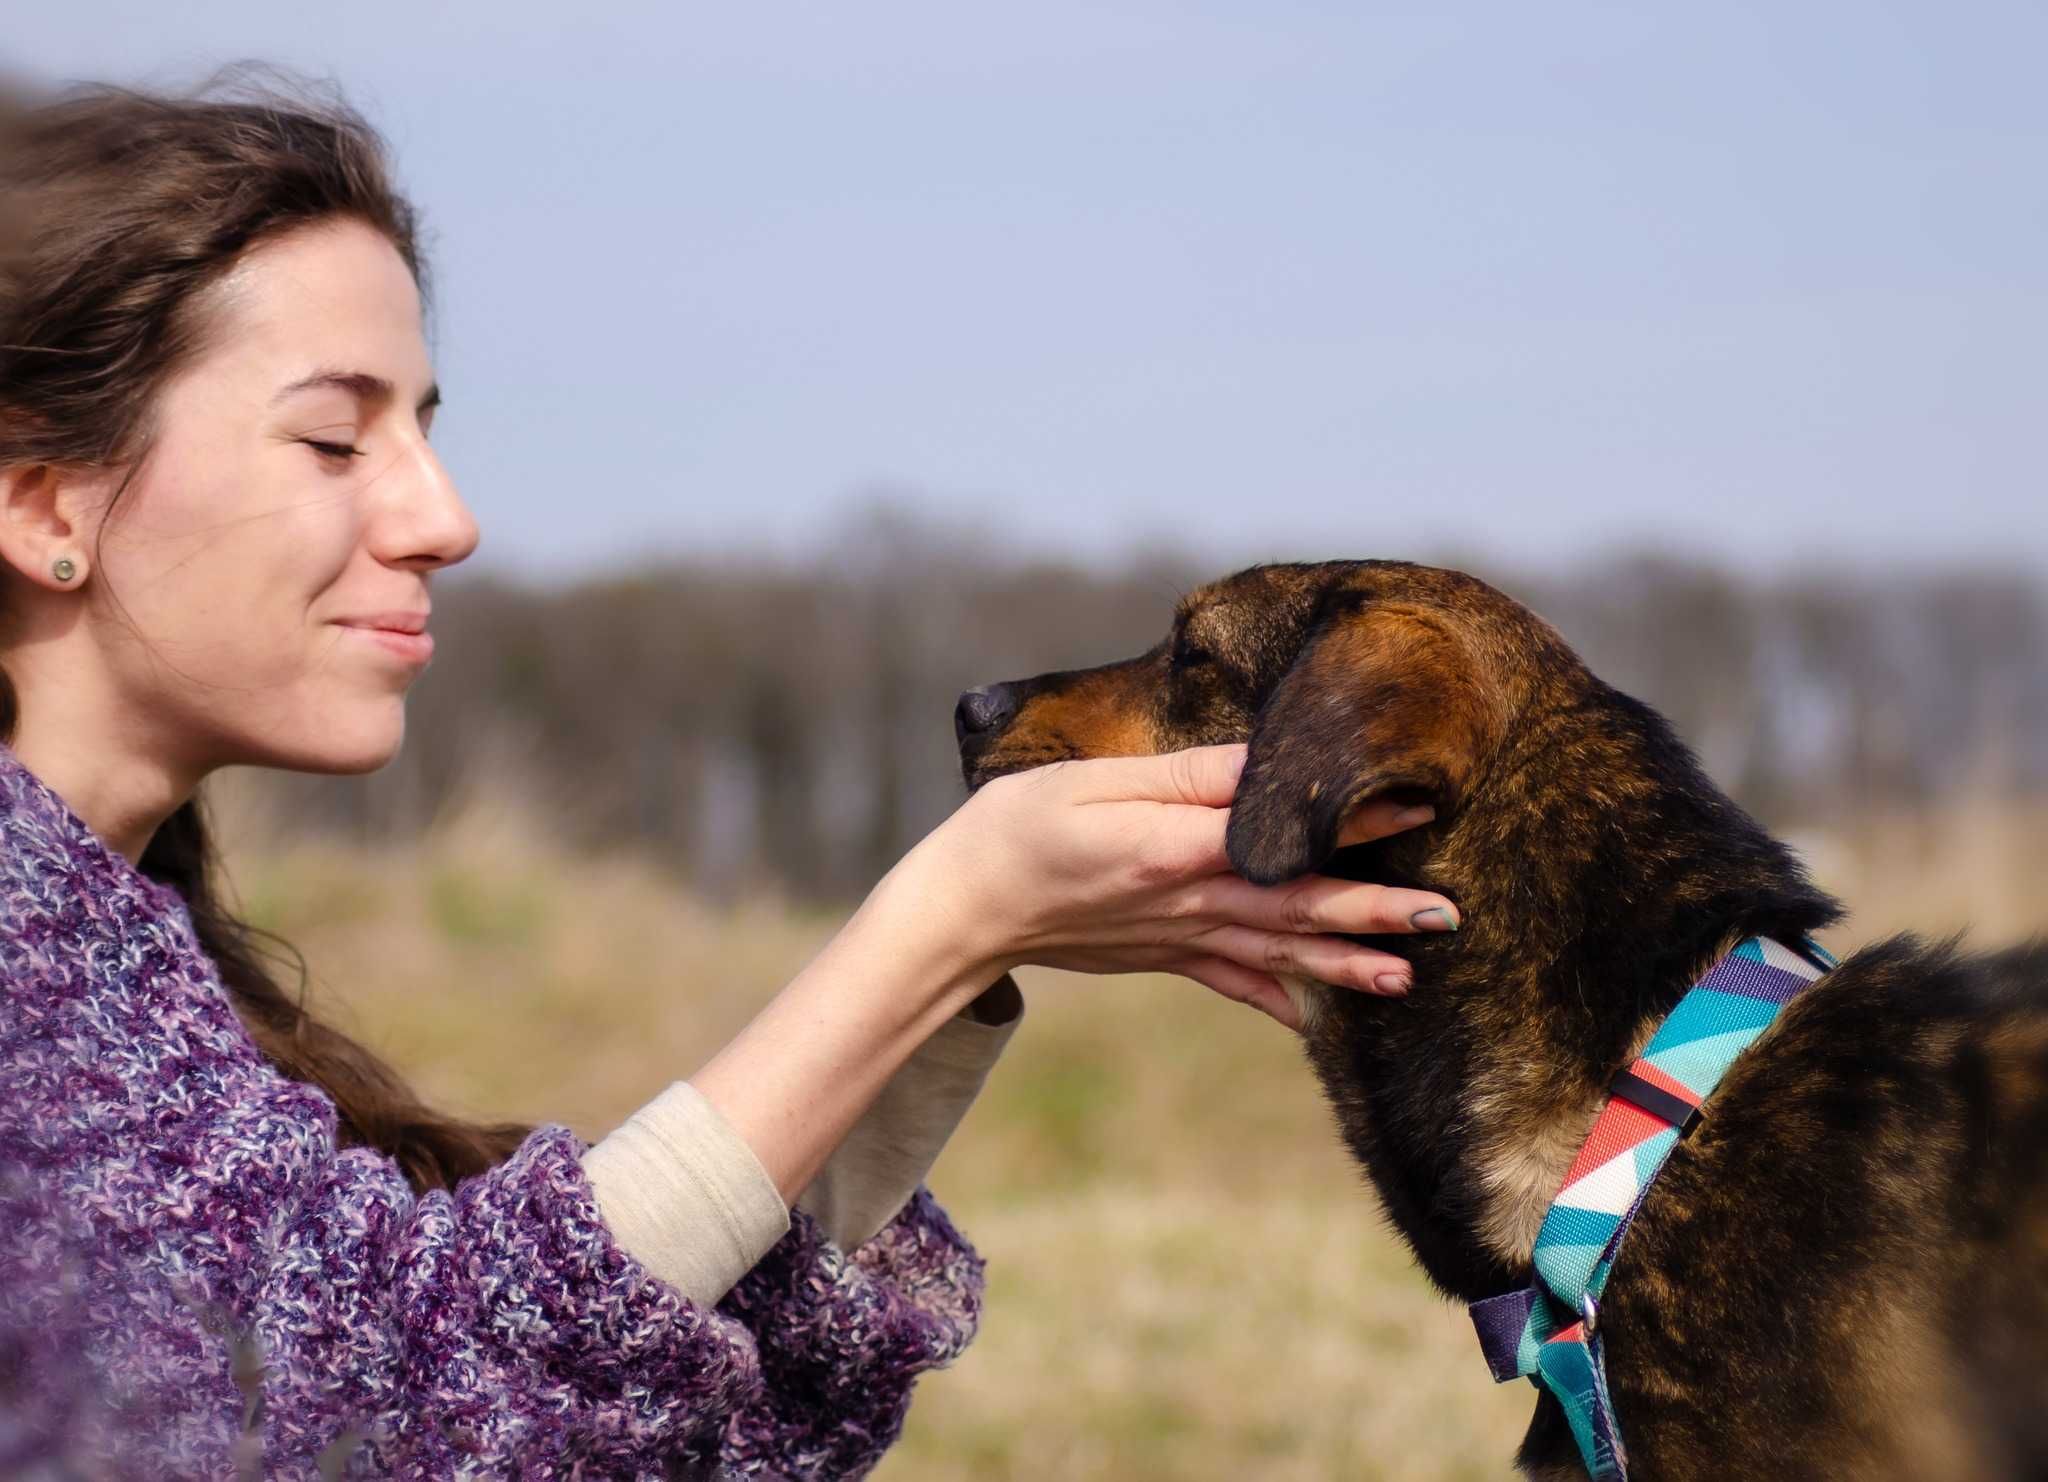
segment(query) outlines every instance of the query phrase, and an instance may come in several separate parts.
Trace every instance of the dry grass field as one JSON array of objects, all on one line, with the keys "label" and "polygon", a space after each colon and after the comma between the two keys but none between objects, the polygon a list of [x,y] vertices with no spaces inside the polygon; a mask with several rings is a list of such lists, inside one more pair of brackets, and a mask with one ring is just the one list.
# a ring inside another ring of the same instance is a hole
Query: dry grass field
[{"label": "dry grass field", "polygon": [[[1028,1021],[931,1182],[992,1265],[983,1335],[961,1364],[923,1384],[903,1443],[877,1474],[884,1479],[1500,1479],[1532,1401],[1527,1386],[1489,1384],[1464,1316],[1428,1291],[1337,1144],[1293,1041],[1276,1026],[1182,981],[1024,974]],[[258,842],[261,830],[236,827],[227,805],[232,872],[248,912],[306,952],[321,1008],[379,1047],[445,1103],[476,1113],[566,1122],[595,1139],[670,1080],[687,1073],[808,957],[835,921],[760,904],[728,913],[701,907],[646,859],[562,857],[512,814],[477,808],[403,856]],[[1874,813],[1848,833],[1797,838],[1823,880],[1853,903],[1855,917],[1828,939],[1837,951],[1903,926],[1941,932],[1972,922],[1986,945],[2048,928],[2048,805],[1983,805],[1932,816]]]}]

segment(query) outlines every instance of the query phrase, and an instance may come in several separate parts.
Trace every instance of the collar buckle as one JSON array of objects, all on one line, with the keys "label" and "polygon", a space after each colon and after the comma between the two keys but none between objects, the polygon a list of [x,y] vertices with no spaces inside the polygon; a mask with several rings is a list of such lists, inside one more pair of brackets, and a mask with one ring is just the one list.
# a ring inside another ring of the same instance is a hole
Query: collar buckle
[{"label": "collar buckle", "polygon": [[1703,1111],[1699,1103],[1691,1102],[1652,1082],[1631,1067],[1617,1073],[1608,1088],[1611,1094],[1672,1125],[1682,1139],[1687,1138],[1703,1119]]}]

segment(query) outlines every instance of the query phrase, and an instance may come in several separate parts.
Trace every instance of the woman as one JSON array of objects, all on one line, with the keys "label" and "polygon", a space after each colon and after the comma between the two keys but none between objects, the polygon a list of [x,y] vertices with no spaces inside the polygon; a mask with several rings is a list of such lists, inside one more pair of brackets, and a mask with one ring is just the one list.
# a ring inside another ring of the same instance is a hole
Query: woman
[{"label": "woman", "polygon": [[[857,1475],[897,1434],[915,1375],[960,1353],[978,1318],[980,1263],[920,1182],[1021,1012],[1008,969],[1037,962],[1099,973],[1169,969],[1287,1020],[1292,1012],[1273,972],[1297,970],[1367,991],[1405,991],[1403,963],[1333,935],[1455,927],[1441,897],[1324,880],[1264,891],[1229,875],[1220,840],[1241,751],[1074,765],[988,786],[899,862],[838,934],[732,1043],[593,1147],[561,1128],[472,1127],[430,1111],[364,1049],[301,1013],[221,901],[199,797],[208,773],[235,763],[349,774],[382,766],[401,744],[406,692],[427,663],[430,578],[474,550],[478,528],[427,440],[440,397],[424,341],[414,216],[389,183],[376,137],[347,109],[275,96],[170,99],[88,88],[0,116],[0,964],[0,1469],[307,1475],[345,1462],[361,1475]],[[1352,825],[1361,840],[1424,821],[1375,811]]]}]

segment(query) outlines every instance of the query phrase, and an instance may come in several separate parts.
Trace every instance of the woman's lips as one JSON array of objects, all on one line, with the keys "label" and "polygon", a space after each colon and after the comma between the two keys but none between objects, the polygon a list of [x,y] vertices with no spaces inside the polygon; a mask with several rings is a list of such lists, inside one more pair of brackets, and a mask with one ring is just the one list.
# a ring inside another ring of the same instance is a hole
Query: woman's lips
[{"label": "woman's lips", "polygon": [[362,635],[392,654],[411,663],[423,666],[430,661],[434,647],[433,637],[427,632],[407,632],[396,629],[347,624],[340,624],[346,631]]}]

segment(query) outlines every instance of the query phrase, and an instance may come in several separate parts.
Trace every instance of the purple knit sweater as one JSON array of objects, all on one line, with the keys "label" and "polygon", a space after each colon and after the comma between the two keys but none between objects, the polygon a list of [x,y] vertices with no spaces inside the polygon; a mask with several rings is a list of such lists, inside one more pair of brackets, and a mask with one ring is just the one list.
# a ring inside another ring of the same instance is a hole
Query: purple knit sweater
[{"label": "purple knit sweater", "polygon": [[602,1220],[570,1130],[543,1126],[503,1165],[448,1192],[415,1195],[392,1160],[366,1149],[336,1150],[336,1109],[322,1092],[272,1070],[239,1025],[178,893],[141,875],[0,745],[0,1474],[270,1477],[354,1476],[454,1477],[852,1477],[866,1472],[898,1434],[916,1374],[956,1358],[975,1332],[982,1264],[926,1191],[858,1251],[841,1252],[800,1209],[788,1234],[713,1311],[692,1304],[621,1249]]}]

